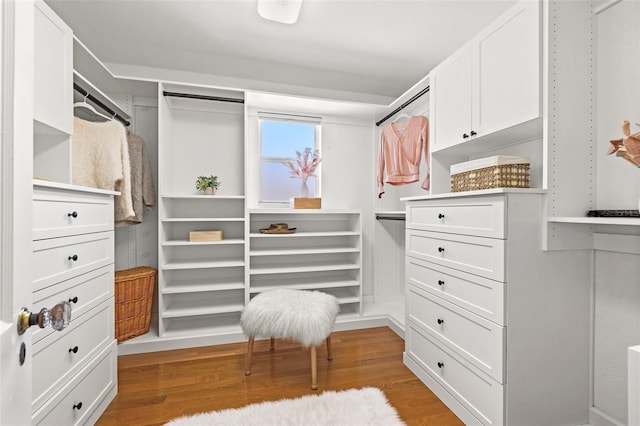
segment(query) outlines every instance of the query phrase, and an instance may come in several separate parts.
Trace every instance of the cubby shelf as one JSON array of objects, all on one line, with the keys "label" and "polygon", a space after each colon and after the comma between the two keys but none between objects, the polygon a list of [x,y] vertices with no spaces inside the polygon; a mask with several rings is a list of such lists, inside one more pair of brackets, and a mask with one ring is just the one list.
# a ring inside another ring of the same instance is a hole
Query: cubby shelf
[{"label": "cubby shelf", "polygon": [[[268,210],[250,210],[248,247],[248,257],[250,265],[248,269],[249,282],[248,297],[265,291],[282,288],[324,291],[335,296],[341,305],[350,314],[359,314],[361,307],[361,266],[362,262],[361,243],[361,219],[359,211],[349,210],[296,210],[270,209]],[[259,230],[268,227],[270,223],[286,222],[291,227],[296,227],[296,232],[289,234],[261,234]]]}]

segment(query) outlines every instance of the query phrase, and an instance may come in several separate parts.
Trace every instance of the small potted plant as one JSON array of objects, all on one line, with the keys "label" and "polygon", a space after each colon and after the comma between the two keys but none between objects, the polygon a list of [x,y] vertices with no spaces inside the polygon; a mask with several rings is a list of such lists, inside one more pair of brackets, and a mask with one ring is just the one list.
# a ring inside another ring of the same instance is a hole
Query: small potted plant
[{"label": "small potted plant", "polygon": [[212,176],[199,176],[196,181],[196,189],[204,192],[205,195],[213,195],[220,185],[221,183],[217,176],[210,175]]}]

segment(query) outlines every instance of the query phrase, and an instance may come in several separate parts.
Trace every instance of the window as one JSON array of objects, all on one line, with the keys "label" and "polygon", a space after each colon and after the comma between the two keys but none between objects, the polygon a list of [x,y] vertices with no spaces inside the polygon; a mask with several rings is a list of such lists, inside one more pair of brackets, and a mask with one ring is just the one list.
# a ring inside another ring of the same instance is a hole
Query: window
[{"label": "window", "polygon": [[[261,152],[261,182],[261,203],[289,203],[291,198],[301,196],[302,180],[296,177],[291,177],[290,168],[283,163],[291,161],[295,164],[297,160],[296,151],[303,153],[306,148],[310,148],[312,155],[314,150],[319,150],[320,121],[309,118],[309,120],[273,118],[271,116],[261,115],[259,120],[260,128]],[[320,177],[318,168],[315,173],[316,177],[312,176],[308,178],[307,185],[309,189],[308,197],[320,197]]]}]

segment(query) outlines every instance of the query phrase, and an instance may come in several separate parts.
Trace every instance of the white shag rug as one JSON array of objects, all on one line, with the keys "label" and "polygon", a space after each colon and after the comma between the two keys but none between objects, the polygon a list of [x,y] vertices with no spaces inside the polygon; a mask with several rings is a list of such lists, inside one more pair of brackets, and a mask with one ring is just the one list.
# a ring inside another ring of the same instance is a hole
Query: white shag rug
[{"label": "white shag rug", "polygon": [[165,426],[272,426],[359,426],[399,426],[405,424],[399,417],[396,411],[388,402],[382,391],[376,388],[369,387],[360,389],[352,389],[344,391],[326,391],[318,395],[307,395],[299,398],[253,404],[241,408],[216,411],[178,418],[166,424]]}]

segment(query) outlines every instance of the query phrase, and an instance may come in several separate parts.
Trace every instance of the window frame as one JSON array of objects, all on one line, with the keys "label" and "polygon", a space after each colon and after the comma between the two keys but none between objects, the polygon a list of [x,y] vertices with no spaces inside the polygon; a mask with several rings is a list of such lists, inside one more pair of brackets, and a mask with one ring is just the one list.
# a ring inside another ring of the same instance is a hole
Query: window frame
[{"label": "window frame", "polygon": [[[315,145],[312,149],[321,151],[321,129],[322,121],[320,117],[298,115],[262,112],[258,112],[258,135],[259,177],[258,181],[259,194],[258,205],[263,206],[289,206],[291,200],[263,200],[262,191],[263,181],[262,168],[263,162],[272,163],[283,163],[289,161],[297,161],[295,155],[292,157],[263,157],[262,153],[263,137],[263,121],[294,122],[304,124],[314,125],[314,139]],[[314,183],[314,197],[321,197],[321,179],[322,161],[316,169]]]}]

